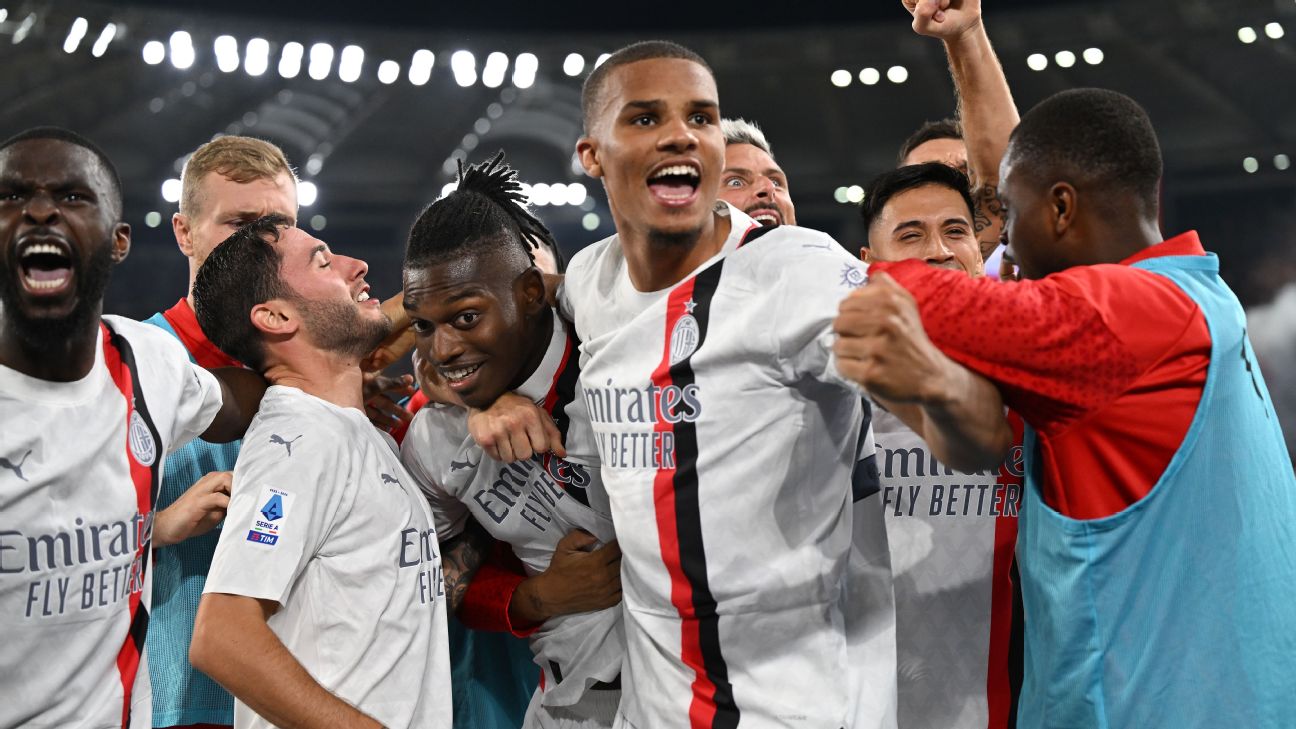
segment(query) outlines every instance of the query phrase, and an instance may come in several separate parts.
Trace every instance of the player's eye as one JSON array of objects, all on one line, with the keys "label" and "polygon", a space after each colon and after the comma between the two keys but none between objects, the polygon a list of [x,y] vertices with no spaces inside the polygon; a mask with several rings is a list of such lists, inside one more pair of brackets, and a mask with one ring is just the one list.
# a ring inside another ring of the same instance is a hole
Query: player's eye
[{"label": "player's eye", "polygon": [[411,327],[417,334],[422,335],[432,332],[433,327],[432,323],[426,320],[417,318],[411,318]]},{"label": "player's eye", "polygon": [[960,226],[954,226],[946,230],[946,235],[951,236],[957,236],[961,237],[967,235],[967,230]]},{"label": "player's eye", "polygon": [[641,115],[631,119],[630,124],[638,126],[649,126],[656,120],[650,115]]},{"label": "player's eye", "polygon": [[456,316],[452,322],[457,328],[465,329],[470,328],[477,323],[480,318],[479,312],[463,312]]},{"label": "player's eye", "polygon": [[711,117],[707,114],[699,112],[690,115],[690,121],[695,124],[702,125],[706,125],[711,123]]},{"label": "player's eye", "polygon": [[724,182],[724,186],[731,188],[740,188],[745,186],[745,181],[740,178],[734,177],[735,178],[730,178]]}]

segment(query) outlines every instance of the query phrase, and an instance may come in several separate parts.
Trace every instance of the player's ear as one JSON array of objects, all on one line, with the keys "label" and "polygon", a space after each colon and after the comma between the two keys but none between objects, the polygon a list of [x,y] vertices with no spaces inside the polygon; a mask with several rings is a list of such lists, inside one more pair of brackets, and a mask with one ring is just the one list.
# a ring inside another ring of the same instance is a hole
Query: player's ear
[{"label": "player's ear", "polygon": [[114,264],[118,264],[125,260],[129,253],[131,245],[131,228],[129,224],[123,222],[116,225],[113,232],[111,257]]},{"label": "player's ear", "polygon": [[193,246],[190,222],[187,216],[179,212],[173,214],[172,223],[174,236],[181,251],[187,258],[193,256]]},{"label": "player's ear", "polygon": [[296,332],[299,327],[300,318],[295,309],[290,303],[282,299],[272,299],[266,302],[254,306],[249,315],[253,326],[260,332],[267,335],[279,337],[287,337]]},{"label": "player's ear", "polygon": [[598,142],[587,134],[579,139],[576,146],[576,151],[582,166],[588,175],[595,178],[601,178],[603,174],[599,160],[598,147]]},{"label": "player's ear", "polygon": [[860,259],[867,264],[871,264],[874,260],[870,249],[867,245],[860,248],[859,255]]},{"label": "player's ear", "polygon": [[1049,192],[1049,199],[1051,211],[1054,221],[1055,234],[1061,238],[1071,227],[1075,225],[1077,212],[1077,191],[1071,184],[1064,182],[1058,182],[1053,185]]},{"label": "player's ear", "polygon": [[543,275],[538,267],[532,266],[522,273],[515,282],[515,293],[524,310],[528,316],[533,316],[548,308]]}]

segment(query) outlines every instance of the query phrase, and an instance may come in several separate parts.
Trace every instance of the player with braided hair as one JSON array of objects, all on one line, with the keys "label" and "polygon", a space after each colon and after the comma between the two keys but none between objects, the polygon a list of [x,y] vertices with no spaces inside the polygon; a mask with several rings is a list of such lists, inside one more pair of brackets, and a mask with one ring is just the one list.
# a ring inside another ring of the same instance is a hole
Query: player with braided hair
[{"label": "player with braided hair", "polygon": [[514,592],[504,621],[514,633],[527,634],[543,677],[527,711],[525,727],[611,727],[618,706],[624,638],[620,612],[620,559],[578,376],[578,343],[571,328],[546,302],[544,282],[531,250],[541,242],[556,250],[550,231],[527,210],[519,181],[500,153],[485,163],[460,168],[458,189],[425,208],[411,229],[404,267],[404,303],[416,334],[416,348],[450,390],[469,408],[485,408],[510,391],[547,411],[567,448],[564,453],[525,453],[513,464],[492,458],[470,437],[467,411],[452,407],[425,407],[414,419],[402,447],[402,459],[431,502],[439,539],[452,539],[471,518],[513,549],[529,576]]}]

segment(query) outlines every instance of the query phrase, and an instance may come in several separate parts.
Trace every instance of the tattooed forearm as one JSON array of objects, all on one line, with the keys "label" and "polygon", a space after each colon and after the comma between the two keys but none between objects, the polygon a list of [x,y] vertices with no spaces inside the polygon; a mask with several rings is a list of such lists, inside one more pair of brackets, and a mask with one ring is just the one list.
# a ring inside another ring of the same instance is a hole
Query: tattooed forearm
[{"label": "tattooed forearm", "polygon": [[997,193],[997,185],[982,185],[972,191],[974,206],[974,225],[984,260],[989,257],[998,246],[1005,221],[1005,208]]},{"label": "tattooed forearm", "polygon": [[491,548],[492,540],[488,533],[474,520],[470,518],[466,522],[463,532],[441,543],[443,576],[447,601],[447,609],[452,613],[456,612],[473,577]]}]

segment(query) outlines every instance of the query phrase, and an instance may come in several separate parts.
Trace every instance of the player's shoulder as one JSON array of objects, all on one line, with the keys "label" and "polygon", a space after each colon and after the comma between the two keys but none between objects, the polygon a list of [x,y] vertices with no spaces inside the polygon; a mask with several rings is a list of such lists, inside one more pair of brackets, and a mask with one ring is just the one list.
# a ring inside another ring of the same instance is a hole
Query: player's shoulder
[{"label": "player's shoulder", "polygon": [[240,461],[259,453],[292,458],[298,456],[293,462],[335,462],[342,455],[353,452],[358,445],[354,426],[339,408],[292,387],[272,386],[266,390],[257,413],[243,440]]},{"label": "player's shoulder", "polygon": [[853,288],[863,284],[866,279],[867,265],[848,252],[831,236],[823,232],[796,226],[779,226],[771,228],[757,229],[748,233],[741,247],[731,256],[732,262],[747,268],[758,283],[766,286],[811,281]]},{"label": "player's shoulder", "polygon": [[624,260],[618,238],[614,235],[587,246],[576,253],[568,263],[564,275],[564,287],[582,289],[591,286],[598,287],[600,280],[610,280],[619,271]]},{"label": "player's shoulder", "polygon": [[436,462],[440,456],[455,453],[469,435],[466,412],[461,408],[429,404],[418,411],[411,422],[401,446],[402,460],[416,459],[424,463]]},{"label": "player's shoulder", "polygon": [[139,355],[146,354],[150,357],[162,357],[167,365],[173,362],[179,365],[188,365],[191,359],[183,346],[176,338],[157,326],[118,315],[104,315],[102,319],[109,329],[121,336],[128,342],[132,349],[141,351],[136,357],[137,361],[144,359]]}]

